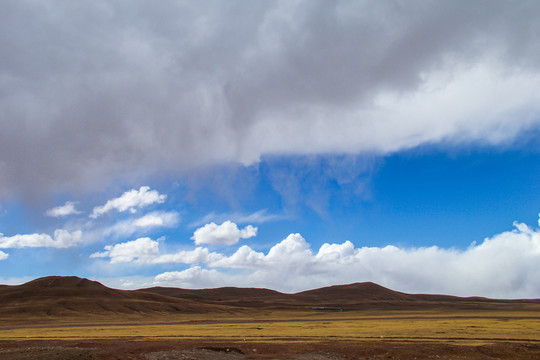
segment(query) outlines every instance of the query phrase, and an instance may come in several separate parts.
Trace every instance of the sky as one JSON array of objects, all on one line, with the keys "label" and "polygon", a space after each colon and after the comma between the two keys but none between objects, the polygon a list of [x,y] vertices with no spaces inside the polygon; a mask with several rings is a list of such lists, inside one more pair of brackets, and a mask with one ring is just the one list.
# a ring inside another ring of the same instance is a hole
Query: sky
[{"label": "sky", "polygon": [[398,291],[506,298],[540,298],[540,4],[536,1],[299,1],[188,1],[98,0],[86,2],[34,0],[4,0],[0,16],[0,284],[16,284],[47,275],[72,275],[94,279],[114,288],[133,289],[154,286],[205,288],[226,286],[261,287],[293,292],[338,284],[371,281]]}]

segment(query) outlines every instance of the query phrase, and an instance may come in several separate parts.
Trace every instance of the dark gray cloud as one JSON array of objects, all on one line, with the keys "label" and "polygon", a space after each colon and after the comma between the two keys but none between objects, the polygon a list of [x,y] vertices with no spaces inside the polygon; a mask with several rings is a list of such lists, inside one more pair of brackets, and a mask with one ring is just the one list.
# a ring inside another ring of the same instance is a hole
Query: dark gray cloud
[{"label": "dark gray cloud", "polygon": [[30,195],[44,192],[102,186],[120,176],[142,176],[227,161],[254,162],[263,154],[307,154],[327,152],[390,152],[439,141],[479,141],[496,143],[512,139],[523,130],[540,125],[540,45],[536,39],[540,29],[540,4],[535,1],[483,1],[467,2],[445,1],[290,1],[274,2],[226,1],[93,1],[89,2],[10,0],[2,2],[0,23],[0,195],[19,193]]}]

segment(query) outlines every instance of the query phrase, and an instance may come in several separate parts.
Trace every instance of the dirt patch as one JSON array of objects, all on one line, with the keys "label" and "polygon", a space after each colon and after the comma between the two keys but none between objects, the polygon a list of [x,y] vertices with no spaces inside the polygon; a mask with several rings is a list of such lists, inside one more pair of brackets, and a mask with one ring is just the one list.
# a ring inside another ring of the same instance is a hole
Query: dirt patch
[{"label": "dirt patch", "polygon": [[308,353],[294,356],[292,359],[299,360],[343,360],[343,358],[335,354],[328,353],[324,352],[310,352],[312,353]]},{"label": "dirt patch", "polygon": [[86,348],[72,347],[54,346],[52,347],[28,347],[4,349],[0,350],[0,359],[5,360],[20,360],[43,359],[66,360],[70,360],[74,359],[81,360],[97,360],[98,356],[99,348]]},{"label": "dirt patch", "polygon": [[240,342],[230,343],[218,341],[132,341],[110,340],[62,341],[29,340],[31,341],[0,341],[0,360],[39,360],[43,359],[60,360],[119,360],[123,359],[140,360],[250,360],[382,360],[398,359],[405,360],[421,359],[444,360],[464,360],[468,359],[483,360],[523,360],[540,359],[540,344],[522,343],[501,343],[475,346],[433,342],[395,342],[391,341],[357,342],[338,341],[324,342],[296,342],[282,343],[260,342]]},{"label": "dirt patch", "polygon": [[[241,350],[234,348],[219,348],[211,347],[211,348],[187,350],[179,351],[175,350],[171,351],[164,351],[147,354],[144,356],[149,360],[213,360],[264,359],[274,359],[275,356],[260,354],[256,354],[256,351],[248,355],[244,354]],[[278,355],[280,359],[299,360],[343,360],[345,359],[337,355],[323,352],[310,352],[312,353],[300,354],[297,355],[285,354]]]},{"label": "dirt patch", "polygon": [[235,351],[226,348],[222,350],[200,349],[186,350],[180,351],[176,350],[170,351],[164,351],[147,354],[144,356],[149,360],[191,360],[230,360],[245,359],[246,357],[243,353]]}]

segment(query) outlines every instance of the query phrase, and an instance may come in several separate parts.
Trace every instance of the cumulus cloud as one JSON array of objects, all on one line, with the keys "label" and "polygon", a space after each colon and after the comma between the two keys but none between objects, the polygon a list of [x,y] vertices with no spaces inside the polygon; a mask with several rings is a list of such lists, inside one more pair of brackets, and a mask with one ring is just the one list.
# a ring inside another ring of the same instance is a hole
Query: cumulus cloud
[{"label": "cumulus cloud", "polygon": [[[160,194],[155,190],[150,190],[150,187],[146,186],[141,186],[138,191],[134,189],[124,192],[120,197],[107,201],[106,205],[95,207],[90,217],[95,219],[108,212],[114,210],[121,212],[129,211],[135,213],[137,208],[145,207],[157,203],[162,203],[166,200],[166,195]],[[147,223],[152,220],[146,219]]]},{"label": "cumulus cloud", "polygon": [[155,277],[155,283],[195,288],[231,285],[263,287],[292,292],[329,285],[365,281],[373,281],[396,290],[409,292],[440,293],[467,296],[476,295],[507,298],[540,297],[540,230],[516,222],[514,230],[501,233],[463,250],[441,248],[436,246],[419,248],[402,248],[390,245],[383,247],[356,247],[349,240],[341,244],[325,243],[315,253],[300,234],[292,234],[269,250],[267,254],[255,251],[248,246],[243,246],[230,256],[216,254],[205,262],[203,258],[198,258],[203,263],[182,271],[165,272]]},{"label": "cumulus cloud", "polygon": [[97,252],[91,255],[90,258],[109,258],[111,264],[120,263],[133,262],[143,264],[152,264],[175,263],[192,264],[214,262],[223,258],[223,255],[211,252],[206,248],[198,247],[192,250],[184,250],[173,253],[160,254],[159,246],[159,242],[146,237],[132,241],[111,245],[107,245],[104,252]]},{"label": "cumulus cloud", "polygon": [[70,232],[63,229],[58,229],[54,231],[54,238],[47,234],[25,234],[21,235],[19,234],[13,236],[7,237],[0,233],[0,248],[10,248],[41,247],[64,248],[72,247],[81,243],[82,241],[82,232],[78,231]]},{"label": "cumulus cloud", "polygon": [[55,217],[62,217],[70,215],[78,214],[82,213],[75,208],[76,202],[71,201],[67,201],[64,205],[52,208],[46,211],[46,215],[48,216]]},{"label": "cumulus cloud", "polygon": [[114,245],[107,245],[104,252],[98,252],[90,255],[91,258],[100,258],[109,257],[111,263],[120,263],[131,262],[135,260],[142,261],[146,259],[154,257],[158,254],[159,250],[158,242],[146,237]]},{"label": "cumulus cloud", "polygon": [[340,243],[325,243],[314,251],[309,243],[299,234],[291,234],[270,248],[267,253],[256,251],[244,244],[229,256],[202,247],[170,253],[160,253],[158,241],[144,238],[105,247],[105,252],[92,254],[93,258],[109,258],[111,263],[133,262],[141,265],[175,263],[192,265],[186,270],[170,271],[157,275],[154,280],[155,285],[181,286],[193,288],[229,286],[265,287],[288,292],[293,292],[330,285],[366,281],[372,281],[396,290],[415,293],[441,293],[465,296],[485,296],[503,298],[540,298],[540,229],[534,229],[525,224],[514,222],[514,230],[501,233],[462,250],[436,247],[404,248],[391,245],[380,247],[357,247],[350,241]]},{"label": "cumulus cloud", "polygon": [[0,261],[3,260],[7,259],[9,255],[10,254],[5,253],[1,251],[0,252]]},{"label": "cumulus cloud", "polygon": [[151,174],[226,161],[255,162],[263,154],[294,154],[370,152],[389,153],[424,144],[476,142],[497,144],[514,139],[522,132],[540,126],[540,47],[536,38],[540,30],[540,3],[525,0],[518,6],[508,1],[458,2],[454,1],[336,2],[292,0],[268,2],[220,1],[185,3],[169,0],[152,3],[139,0],[127,3],[110,1],[37,3],[27,0],[6,3],[0,16],[0,44],[2,50],[0,86],[2,119],[0,141],[0,195],[18,191],[26,194],[89,186],[98,188],[118,177],[141,177],[140,168]]},{"label": "cumulus cloud", "polygon": [[253,237],[257,235],[257,227],[249,225],[242,229],[239,229],[236,224],[230,221],[226,221],[219,225],[212,222],[196,230],[192,238],[197,245],[204,244],[219,244],[232,245],[237,243],[241,239],[245,239]]}]

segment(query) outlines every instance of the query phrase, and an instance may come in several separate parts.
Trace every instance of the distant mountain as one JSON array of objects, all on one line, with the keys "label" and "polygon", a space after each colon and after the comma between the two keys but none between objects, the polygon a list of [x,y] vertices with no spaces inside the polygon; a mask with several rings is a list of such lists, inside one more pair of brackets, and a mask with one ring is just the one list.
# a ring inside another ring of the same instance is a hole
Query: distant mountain
[{"label": "distant mountain", "polygon": [[421,309],[436,308],[459,309],[518,309],[532,303],[540,305],[540,300],[497,300],[481,298],[464,298],[442,295],[417,295],[398,292],[370,282],[331,286],[292,294],[286,294],[267,289],[226,287],[211,289],[194,290],[177,288],[157,287],[130,291],[111,289],[98,282],[76,277],[51,276],[38,279],[16,286],[0,286],[0,317],[14,317],[21,316],[42,318],[49,316],[72,317],[104,316],[155,315],[247,311],[262,309],[296,309],[328,311],[370,309]]},{"label": "distant mountain", "polygon": [[285,294],[273,290],[258,288],[245,288],[227,287],[211,289],[192,290],[176,288],[156,287],[137,290],[138,291],[206,302],[214,304],[225,304],[229,306],[262,307],[300,307],[305,308],[330,306],[331,307],[350,305],[365,306],[368,301],[390,301],[399,302],[413,300],[412,296],[391,290],[370,282],[345,285],[339,285],[310,290],[294,294]]},{"label": "distant mountain", "polygon": [[347,310],[370,309],[452,308],[471,309],[483,308],[490,309],[533,303],[540,303],[540,300],[498,300],[475,297],[467,298],[446,295],[408,294],[392,290],[371,282],[365,282],[345,285],[337,285],[291,294],[285,294],[273,290],[257,288],[241,288],[229,287],[195,290],[177,288],[157,287],[142,289],[136,291],[158,294],[217,305],[218,304],[232,307],[265,308],[282,308],[332,310]]},{"label": "distant mountain", "polygon": [[143,292],[118,290],[109,288],[96,281],[74,277],[50,276],[34,280],[21,285],[0,287],[0,316],[19,314],[76,316],[86,314],[104,315],[108,314],[181,313],[197,313],[211,311],[220,311],[219,307],[204,304],[185,299],[168,297],[156,294]]},{"label": "distant mountain", "polygon": [[172,297],[185,299],[212,304],[220,304],[229,306],[244,307],[275,307],[285,302],[286,303],[290,300],[288,295],[272,290],[261,288],[249,288],[227,287],[195,290],[169,287],[153,287],[135,291],[157,294]]},{"label": "distant mountain", "polygon": [[406,294],[391,290],[377,284],[370,282],[364,282],[362,283],[355,283],[347,285],[337,285],[311,290],[301,292],[293,295],[295,296],[293,297],[306,299],[321,301],[334,302],[338,300],[341,301],[364,301],[368,300],[385,301],[405,301],[411,299],[411,295]]}]

